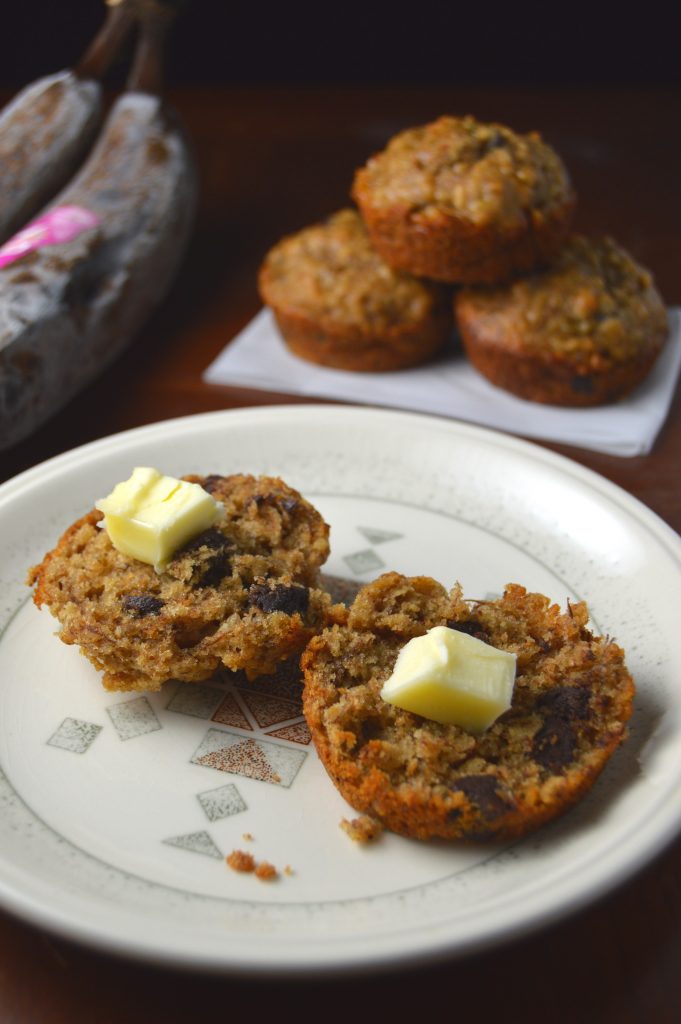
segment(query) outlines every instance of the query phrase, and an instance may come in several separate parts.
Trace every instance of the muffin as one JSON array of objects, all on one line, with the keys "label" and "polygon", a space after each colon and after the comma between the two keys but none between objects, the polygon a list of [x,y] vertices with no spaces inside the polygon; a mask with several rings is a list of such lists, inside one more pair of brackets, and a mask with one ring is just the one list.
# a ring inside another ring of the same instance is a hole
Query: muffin
[{"label": "muffin", "polygon": [[496,283],[549,262],[567,236],[576,200],[565,167],[556,152],[535,133],[520,135],[499,124],[481,124],[473,118],[444,116],[429,124],[399,133],[355,175],[353,193],[374,246],[391,267],[440,281],[456,283]]},{"label": "muffin", "polygon": [[[626,722],[631,715],[634,685],[624,662],[623,652],[611,639],[595,636],[587,629],[588,613],[585,603],[568,604],[567,613],[541,595],[511,584],[499,600],[466,602],[458,585],[449,593],[434,579],[389,573],[362,589],[343,621],[327,629],[311,641],[301,659],[305,677],[304,712],[320,757],[331,779],[347,802],[399,834],[422,839],[436,836],[479,840],[520,836],[562,813],[587,791],[626,734]],[[411,639],[438,625],[463,631],[516,656],[517,671],[511,707],[482,734],[475,735],[454,724],[441,724],[389,704],[379,694],[402,648]]]},{"label": "muffin", "polygon": [[34,600],[38,608],[45,604],[61,624],[60,639],[67,644],[76,644],[103,675],[104,686],[111,690],[158,690],[166,680],[201,681],[211,676],[219,668],[244,671],[249,679],[275,671],[282,661],[299,654],[313,634],[324,626],[331,603],[327,594],[317,586],[319,568],[329,555],[328,528],[317,511],[300,494],[276,478],[237,475],[184,478],[202,485],[225,508],[225,517],[177,551],[164,571],[119,552],[112,544],[105,529],[97,528],[103,514],[92,510],[65,532],[54,549],[30,572],[28,583],[36,585]]},{"label": "muffin", "polygon": [[647,376],[664,344],[668,329],[664,304],[649,274],[611,239],[591,240],[577,236],[564,247],[552,268],[497,288],[464,288],[455,296],[455,316],[465,350],[473,365],[494,384],[528,400],[565,406],[591,406],[615,401],[630,392]]},{"label": "muffin", "polygon": [[393,371],[423,363],[441,348],[452,330],[452,317],[446,293],[441,287],[391,270],[371,246],[363,222],[356,211],[346,208],[320,223],[282,240],[268,254],[259,274],[259,288],[264,303],[272,308],[281,333],[294,355],[324,366],[353,371]]}]

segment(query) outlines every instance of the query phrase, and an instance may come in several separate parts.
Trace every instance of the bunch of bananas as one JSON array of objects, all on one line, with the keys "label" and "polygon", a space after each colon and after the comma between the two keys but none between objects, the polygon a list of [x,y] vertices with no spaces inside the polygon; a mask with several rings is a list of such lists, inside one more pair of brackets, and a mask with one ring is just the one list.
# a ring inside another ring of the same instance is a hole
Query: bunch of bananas
[{"label": "bunch of bananas", "polygon": [[[179,121],[160,94],[163,41],[174,10],[169,0],[109,0],[109,13],[101,30],[76,68],[43,78],[27,87],[0,113],[0,325],[0,450],[29,435],[67,402],[122,351],[167,292],[181,260],[191,229],[197,197],[197,177],[191,150]],[[101,80],[133,31],[138,33],[132,67],[125,89],[101,125]]]}]

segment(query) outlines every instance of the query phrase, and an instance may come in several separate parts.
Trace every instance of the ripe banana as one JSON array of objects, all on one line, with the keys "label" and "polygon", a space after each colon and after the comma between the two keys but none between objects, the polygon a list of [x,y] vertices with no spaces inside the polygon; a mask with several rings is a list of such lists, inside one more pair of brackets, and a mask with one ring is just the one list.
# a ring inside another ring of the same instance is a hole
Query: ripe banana
[{"label": "ripe banana", "polygon": [[0,113],[0,243],[25,223],[67,183],[93,144],[100,122],[101,90],[98,78],[106,71],[134,24],[134,14],[129,0],[123,0],[111,8],[105,23],[75,71],[65,70],[42,78],[23,89]]},{"label": "ripe banana", "polygon": [[198,189],[193,157],[180,124],[158,95],[140,90],[137,84],[150,78],[149,69],[158,66],[158,48],[152,25],[150,33],[143,27],[132,90],[123,94],[114,105],[92,153],[72,183],[51,203],[40,220],[49,224],[68,211],[78,211],[81,232],[61,244],[28,245],[28,255],[0,268],[0,449],[9,447],[33,431],[112,361],[129,342],[168,289],[181,258],[191,228]]}]

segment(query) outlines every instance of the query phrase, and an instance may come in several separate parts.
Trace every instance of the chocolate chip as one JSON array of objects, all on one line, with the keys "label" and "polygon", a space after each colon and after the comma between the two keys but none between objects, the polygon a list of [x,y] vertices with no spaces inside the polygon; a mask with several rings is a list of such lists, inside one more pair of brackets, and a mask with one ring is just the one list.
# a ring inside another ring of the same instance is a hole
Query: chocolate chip
[{"label": "chocolate chip", "polygon": [[446,620],[446,626],[452,629],[474,637],[484,642],[489,642],[489,634],[485,628],[476,619],[458,621],[456,620]]},{"label": "chocolate chip", "polygon": [[380,719],[376,718],[367,718],[361,722],[358,735],[358,739],[362,745],[374,739],[378,739],[382,735],[383,731],[382,725]]},{"label": "chocolate chip", "polygon": [[296,612],[302,615],[306,612],[309,604],[309,592],[307,588],[298,585],[288,586],[281,584],[275,584],[272,588],[262,584],[253,584],[250,589],[248,597],[249,606],[258,608],[265,613],[280,611],[292,616]]},{"label": "chocolate chip", "polygon": [[231,541],[218,528],[209,528],[194,538],[178,551],[173,560],[172,567],[180,567],[181,577],[193,587],[216,587],[226,577],[230,575],[232,570],[230,552],[233,546]]},{"label": "chocolate chip", "polygon": [[594,390],[594,382],[592,376],[588,375],[577,375],[572,378],[571,387],[574,392],[578,394],[591,394]]},{"label": "chocolate chip", "polygon": [[576,743],[576,737],[575,732],[570,722],[556,716],[549,716],[534,737],[531,752],[534,760],[543,767],[553,772],[558,772],[565,767],[572,761]]},{"label": "chocolate chip", "polygon": [[573,760],[577,739],[573,722],[587,719],[589,712],[589,691],[584,686],[558,686],[542,694],[537,701],[537,709],[547,715],[545,722],[535,735],[532,746],[532,755],[535,761],[550,771],[557,772],[564,768]]},{"label": "chocolate chip", "polygon": [[588,716],[589,708],[589,692],[584,686],[558,686],[544,693],[537,701],[537,707],[552,716],[569,721],[576,719],[584,719]]},{"label": "chocolate chip", "polygon": [[264,505],[271,505],[278,506],[290,513],[299,507],[300,502],[292,496],[273,493],[255,494],[251,499],[259,509]]},{"label": "chocolate chip", "polygon": [[122,602],[124,610],[138,617],[144,617],[148,615],[158,615],[164,605],[164,601],[149,594],[141,595],[128,595],[124,597]]},{"label": "chocolate chip", "polygon": [[488,138],[484,140],[479,159],[482,159],[495,149],[504,148],[508,146],[507,140],[496,130],[492,130],[490,133]]},{"label": "chocolate chip", "polygon": [[219,550],[230,546],[230,542],[226,536],[217,529],[211,528],[204,531],[187,543],[183,547],[179,553],[180,555],[187,552],[195,551],[205,546],[212,550]]},{"label": "chocolate chip", "polygon": [[219,552],[211,558],[207,560],[205,568],[194,585],[200,587],[216,587],[226,577],[231,575],[232,568],[230,558],[227,552],[223,550]]},{"label": "chocolate chip", "polygon": [[211,494],[218,488],[220,484],[225,478],[219,475],[211,474],[204,478],[201,485],[204,490]]},{"label": "chocolate chip", "polygon": [[473,803],[477,806],[484,817],[491,819],[502,816],[513,806],[507,798],[499,794],[499,780],[493,775],[472,775],[461,778],[452,788],[456,791],[460,791]]}]

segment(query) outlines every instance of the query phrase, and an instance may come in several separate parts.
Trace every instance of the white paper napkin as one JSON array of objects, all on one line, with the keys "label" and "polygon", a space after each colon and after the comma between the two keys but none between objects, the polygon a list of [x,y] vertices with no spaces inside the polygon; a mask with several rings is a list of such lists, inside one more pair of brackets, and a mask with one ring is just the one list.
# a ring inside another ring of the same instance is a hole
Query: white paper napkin
[{"label": "white paper napkin", "polygon": [[553,441],[621,456],[632,456],[649,453],[668,412],[681,364],[681,309],[669,310],[670,339],[650,375],[632,395],[617,404],[589,409],[566,409],[521,400],[491,385],[460,354],[452,354],[421,368],[389,373],[355,373],[324,368],[291,355],[282,341],[270,311],[263,309],[208,367],[203,376],[207,383],[250,387],[292,394],[339,399],[357,403],[388,406],[448,416],[528,437]]}]

